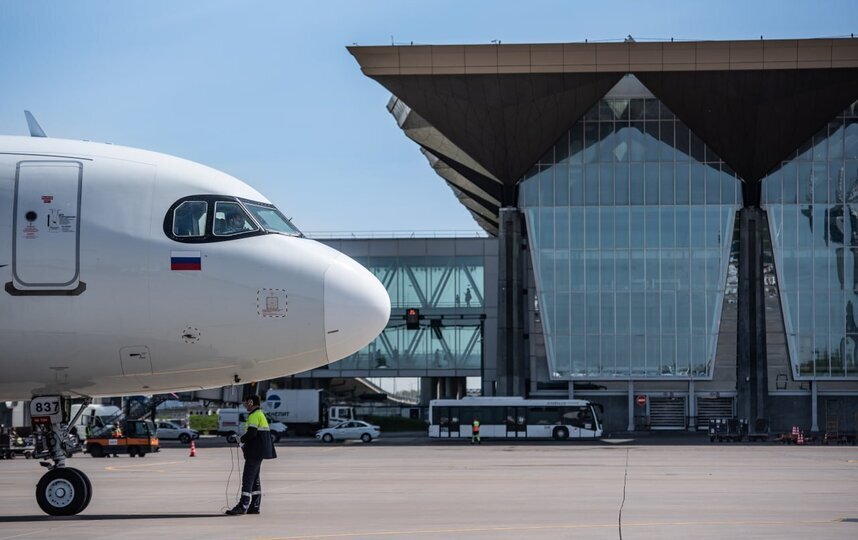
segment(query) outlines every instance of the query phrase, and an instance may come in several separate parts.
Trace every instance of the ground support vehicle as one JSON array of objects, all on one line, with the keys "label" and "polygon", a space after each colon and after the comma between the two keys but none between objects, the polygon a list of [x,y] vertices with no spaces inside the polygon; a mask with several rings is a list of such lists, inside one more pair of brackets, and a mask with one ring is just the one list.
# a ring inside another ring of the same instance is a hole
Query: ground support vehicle
[{"label": "ground support vehicle", "polygon": [[267,392],[265,400],[262,405],[264,412],[273,420],[284,423],[290,426],[292,432],[301,435],[311,435],[316,431],[323,428],[336,426],[342,422],[355,419],[354,409],[346,405],[333,405],[328,403],[322,390],[316,389],[272,389]]},{"label": "ground support vehicle", "polygon": [[122,422],[122,436],[102,435],[86,439],[86,451],[94,458],[104,457],[110,455],[126,454],[130,457],[144,457],[147,453],[159,452],[159,443],[154,426],[151,422],[139,420],[129,420]]},{"label": "ground support vehicle", "polygon": [[710,442],[719,441],[717,442],[730,441],[739,442],[748,435],[748,423],[746,419],[729,418],[719,418],[717,419],[710,419],[709,424],[709,436]]}]

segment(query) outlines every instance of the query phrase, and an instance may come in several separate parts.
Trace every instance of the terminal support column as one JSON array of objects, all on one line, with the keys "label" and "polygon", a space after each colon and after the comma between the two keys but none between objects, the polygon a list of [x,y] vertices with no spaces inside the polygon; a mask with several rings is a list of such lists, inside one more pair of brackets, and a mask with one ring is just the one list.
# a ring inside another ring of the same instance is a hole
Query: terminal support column
[{"label": "terminal support column", "polygon": [[746,207],[739,211],[740,229],[739,262],[739,279],[737,355],[737,416],[748,420],[752,428],[756,419],[766,418],[766,398],[768,391],[766,364],[765,307],[763,275],[763,255],[762,243],[763,221],[767,218],[760,208]]},{"label": "terminal support column", "polygon": [[524,314],[526,286],[523,258],[527,253],[523,248],[523,217],[518,208],[506,207],[500,209],[499,237],[498,322],[497,396],[526,396],[527,363],[526,359]]}]

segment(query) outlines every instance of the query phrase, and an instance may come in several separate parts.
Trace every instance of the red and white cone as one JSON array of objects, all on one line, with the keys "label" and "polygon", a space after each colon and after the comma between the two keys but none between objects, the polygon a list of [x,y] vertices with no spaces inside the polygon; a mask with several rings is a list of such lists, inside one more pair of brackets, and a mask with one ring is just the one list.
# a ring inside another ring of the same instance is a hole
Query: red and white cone
[{"label": "red and white cone", "polygon": [[803,432],[801,431],[799,431],[797,442],[798,445],[803,445],[805,444]]},{"label": "red and white cone", "polygon": [[196,453],[195,442],[193,439],[191,442],[190,449],[190,453],[189,457],[196,457]]}]

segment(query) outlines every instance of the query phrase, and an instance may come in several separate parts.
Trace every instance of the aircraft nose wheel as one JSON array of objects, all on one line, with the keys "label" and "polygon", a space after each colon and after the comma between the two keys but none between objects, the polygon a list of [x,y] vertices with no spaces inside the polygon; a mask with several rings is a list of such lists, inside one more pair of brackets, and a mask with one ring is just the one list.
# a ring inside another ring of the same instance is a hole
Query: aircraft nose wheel
[{"label": "aircraft nose wheel", "polygon": [[86,475],[77,469],[66,467],[61,467],[48,471],[39,481],[36,488],[36,498],[40,507],[45,513],[55,516],[66,516],[78,514],[85,509],[91,500],[92,486]]}]

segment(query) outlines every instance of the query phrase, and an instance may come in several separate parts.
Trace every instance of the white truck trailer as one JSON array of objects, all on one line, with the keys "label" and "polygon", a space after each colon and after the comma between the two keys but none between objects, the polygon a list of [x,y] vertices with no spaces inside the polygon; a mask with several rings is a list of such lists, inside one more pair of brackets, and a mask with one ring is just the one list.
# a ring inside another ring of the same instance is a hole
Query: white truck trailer
[{"label": "white truck trailer", "polygon": [[330,405],[326,403],[323,390],[313,389],[272,389],[267,392],[262,408],[270,418],[288,425],[291,433],[302,435],[312,435],[319,429],[336,425],[343,421],[355,419],[353,407],[345,405]]}]

